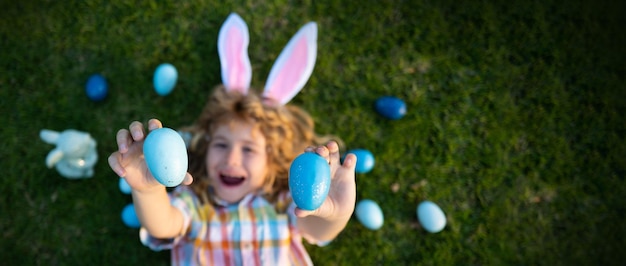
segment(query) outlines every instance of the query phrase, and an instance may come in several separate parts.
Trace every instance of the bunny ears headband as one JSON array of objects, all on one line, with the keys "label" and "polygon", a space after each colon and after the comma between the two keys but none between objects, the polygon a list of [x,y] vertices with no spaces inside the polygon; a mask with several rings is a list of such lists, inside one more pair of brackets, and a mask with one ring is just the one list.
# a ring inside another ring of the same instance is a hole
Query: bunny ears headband
[{"label": "bunny ears headband", "polygon": [[[280,105],[284,105],[297,95],[309,79],[315,65],[317,49],[317,23],[309,22],[299,29],[282,51],[273,65],[266,83],[262,96],[267,99],[271,99]],[[222,82],[228,91],[237,91],[243,94],[247,94],[249,89],[252,75],[251,65],[247,50],[249,42],[248,28],[244,20],[235,13],[231,13],[221,27],[218,38],[218,50],[220,61]]]}]

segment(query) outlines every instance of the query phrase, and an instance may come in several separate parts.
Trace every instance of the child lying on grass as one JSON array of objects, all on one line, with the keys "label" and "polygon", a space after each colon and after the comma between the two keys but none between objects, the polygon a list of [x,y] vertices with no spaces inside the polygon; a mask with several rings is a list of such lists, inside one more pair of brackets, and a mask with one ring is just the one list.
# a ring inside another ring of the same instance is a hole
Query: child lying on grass
[{"label": "child lying on grass", "polygon": [[[304,85],[310,76],[315,61],[317,28],[315,23],[308,23],[294,36],[277,60],[270,74],[263,95],[249,90],[251,70],[247,52],[248,37],[247,26],[239,16],[232,14],[223,25],[219,35],[219,47],[223,86],[218,86],[211,95],[201,115],[193,125],[184,130],[193,135],[188,149],[190,170],[182,184],[169,193],[150,173],[143,157],[143,143],[146,136],[145,125],[136,121],[131,123],[128,129],[119,130],[116,137],[119,150],[109,156],[110,167],[131,186],[134,205],[141,224],[140,236],[142,243],[155,250],[172,249],[171,260],[173,265],[310,265],[312,262],[302,242],[303,238],[312,243],[322,245],[333,239],[344,229],[354,210],[356,196],[355,175],[356,156],[349,153],[341,164],[338,143],[315,133],[313,119],[301,108],[286,104]],[[318,209],[311,211],[299,209],[292,201],[288,185],[289,167],[294,158],[302,152],[315,152],[327,160],[331,169],[331,187],[327,198]],[[148,121],[148,132],[163,126],[158,119]]]}]

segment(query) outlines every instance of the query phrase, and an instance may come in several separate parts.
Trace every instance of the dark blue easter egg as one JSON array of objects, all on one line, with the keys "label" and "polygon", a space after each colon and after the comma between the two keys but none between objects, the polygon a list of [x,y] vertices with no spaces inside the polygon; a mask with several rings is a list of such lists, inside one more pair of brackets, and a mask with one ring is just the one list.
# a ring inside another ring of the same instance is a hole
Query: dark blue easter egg
[{"label": "dark blue easter egg", "polygon": [[330,167],[327,161],[322,157],[316,153],[306,152],[295,158],[290,167],[289,174],[289,186],[294,202],[300,209],[307,210],[314,210],[320,207],[325,200],[328,194],[331,182],[330,171]]},{"label": "dark blue easter egg", "polygon": [[93,74],[95,75],[90,76],[86,84],[85,90],[88,98],[94,101],[100,101],[107,97],[108,91],[108,86],[106,80],[103,76],[98,74]]},{"label": "dark blue easter egg", "polygon": [[134,208],[134,204],[131,203],[126,205],[122,211],[121,217],[124,224],[129,227],[134,228],[139,228],[141,225]]},{"label": "dark blue easter egg", "polygon": [[402,118],[406,113],[406,105],[404,101],[396,97],[392,96],[383,96],[376,100],[375,104],[375,108],[378,113],[385,117],[390,119],[395,120]]},{"label": "dark blue easter egg", "polygon": [[372,153],[369,151],[365,149],[354,149],[347,152],[353,154],[357,157],[357,161],[355,171],[357,173],[365,173],[370,172],[373,168],[375,164],[375,159]]}]

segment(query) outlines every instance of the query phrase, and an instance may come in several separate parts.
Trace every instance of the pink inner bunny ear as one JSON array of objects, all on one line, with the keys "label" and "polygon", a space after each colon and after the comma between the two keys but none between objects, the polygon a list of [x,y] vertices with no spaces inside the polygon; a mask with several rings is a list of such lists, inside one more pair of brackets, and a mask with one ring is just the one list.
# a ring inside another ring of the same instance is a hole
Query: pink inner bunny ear
[{"label": "pink inner bunny ear", "polygon": [[234,90],[246,94],[250,85],[252,73],[250,61],[247,50],[249,42],[249,35],[247,25],[240,16],[235,13],[231,13],[220,29],[218,40],[218,51],[220,60],[222,81],[225,87],[229,90]]},{"label": "pink inner bunny ear", "polygon": [[280,105],[283,105],[290,101],[305,85],[312,73],[316,61],[317,45],[317,24],[314,22],[309,22],[299,30],[289,42],[278,57],[271,70],[264,90],[263,97],[272,99]]}]

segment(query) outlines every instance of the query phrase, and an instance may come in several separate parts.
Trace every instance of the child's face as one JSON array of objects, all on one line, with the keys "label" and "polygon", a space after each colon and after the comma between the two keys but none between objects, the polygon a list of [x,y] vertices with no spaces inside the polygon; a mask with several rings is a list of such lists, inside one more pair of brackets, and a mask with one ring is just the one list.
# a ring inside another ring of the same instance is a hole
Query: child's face
[{"label": "child's face", "polygon": [[268,161],[266,147],[266,140],[259,130],[254,128],[252,124],[241,122],[235,122],[230,125],[226,124],[219,126],[211,138],[208,149],[206,160],[208,175],[218,197],[230,203],[234,203],[239,201],[246,195],[257,191],[262,188],[268,171],[267,166]]}]

